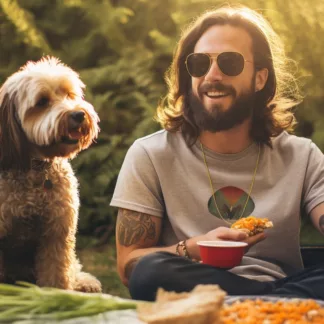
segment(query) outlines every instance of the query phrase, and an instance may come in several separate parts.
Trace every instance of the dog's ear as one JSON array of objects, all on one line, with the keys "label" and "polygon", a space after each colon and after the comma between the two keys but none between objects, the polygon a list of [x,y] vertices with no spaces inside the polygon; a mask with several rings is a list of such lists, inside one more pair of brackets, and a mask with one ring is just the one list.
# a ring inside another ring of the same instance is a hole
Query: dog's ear
[{"label": "dog's ear", "polygon": [[0,169],[5,170],[13,169],[26,170],[30,168],[30,159],[28,147],[28,141],[22,129],[17,116],[16,105],[16,93],[9,95],[9,93],[5,93],[3,87],[0,90]]}]

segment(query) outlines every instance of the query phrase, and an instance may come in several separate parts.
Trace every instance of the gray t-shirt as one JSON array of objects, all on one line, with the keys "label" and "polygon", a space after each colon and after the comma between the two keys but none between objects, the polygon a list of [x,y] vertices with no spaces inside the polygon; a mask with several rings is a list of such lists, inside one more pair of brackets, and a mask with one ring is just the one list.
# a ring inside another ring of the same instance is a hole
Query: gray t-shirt
[{"label": "gray t-shirt", "polygon": [[[243,259],[241,265],[229,271],[245,277],[262,281],[278,279],[291,274],[295,271],[303,268],[300,252],[300,218],[302,208],[307,214],[318,204],[324,202],[324,160],[322,152],[311,140],[283,133],[277,137],[272,139],[273,149],[267,146],[261,146],[260,160],[252,192],[248,200],[248,195],[258,153],[258,144],[253,144],[243,151],[235,154],[219,154],[205,148],[205,152],[215,193],[216,202],[224,218],[233,221],[240,217],[245,206],[243,217],[251,215],[262,218],[266,217],[273,222],[275,228],[267,230],[267,238],[250,249]],[[111,205],[164,218],[161,245],[171,245],[182,240],[205,233],[220,226],[229,226],[229,224],[220,218],[212,200],[211,189],[199,142],[188,148],[181,133],[172,133],[162,130],[135,141],[128,151],[119,175]]]}]

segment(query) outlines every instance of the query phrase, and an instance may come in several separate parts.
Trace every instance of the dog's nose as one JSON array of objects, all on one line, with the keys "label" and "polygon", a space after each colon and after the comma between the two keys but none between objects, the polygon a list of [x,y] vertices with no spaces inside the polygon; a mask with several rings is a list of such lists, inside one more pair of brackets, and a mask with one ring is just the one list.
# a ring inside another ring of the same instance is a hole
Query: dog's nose
[{"label": "dog's nose", "polygon": [[70,118],[74,121],[79,122],[77,123],[82,123],[82,121],[83,121],[85,117],[85,113],[82,111],[75,111],[70,114]]}]

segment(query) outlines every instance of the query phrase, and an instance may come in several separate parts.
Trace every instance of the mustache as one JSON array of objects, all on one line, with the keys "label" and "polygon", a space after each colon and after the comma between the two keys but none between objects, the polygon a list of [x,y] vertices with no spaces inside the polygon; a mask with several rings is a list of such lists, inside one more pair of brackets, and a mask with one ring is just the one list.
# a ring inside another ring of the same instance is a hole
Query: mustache
[{"label": "mustache", "polygon": [[236,94],[236,90],[231,86],[226,86],[220,83],[215,83],[205,82],[200,85],[199,90],[198,88],[199,93],[202,93],[214,91],[225,92],[235,96]]}]

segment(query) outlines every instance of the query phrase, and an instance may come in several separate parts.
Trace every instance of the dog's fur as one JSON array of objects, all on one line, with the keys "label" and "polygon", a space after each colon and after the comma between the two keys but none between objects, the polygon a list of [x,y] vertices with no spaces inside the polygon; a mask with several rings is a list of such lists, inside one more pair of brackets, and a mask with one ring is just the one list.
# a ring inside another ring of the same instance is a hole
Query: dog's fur
[{"label": "dog's fur", "polygon": [[68,160],[76,156],[78,152],[87,148],[97,136],[99,131],[98,123],[99,119],[91,104],[82,99],[84,86],[77,73],[54,57],[47,57],[35,62],[29,62],[17,72],[10,76],[0,89],[0,282],[13,283],[18,280],[27,281],[43,286],[90,292],[102,291],[100,282],[89,274],[82,272],[75,251],[75,245],[79,204],[78,183]]}]

